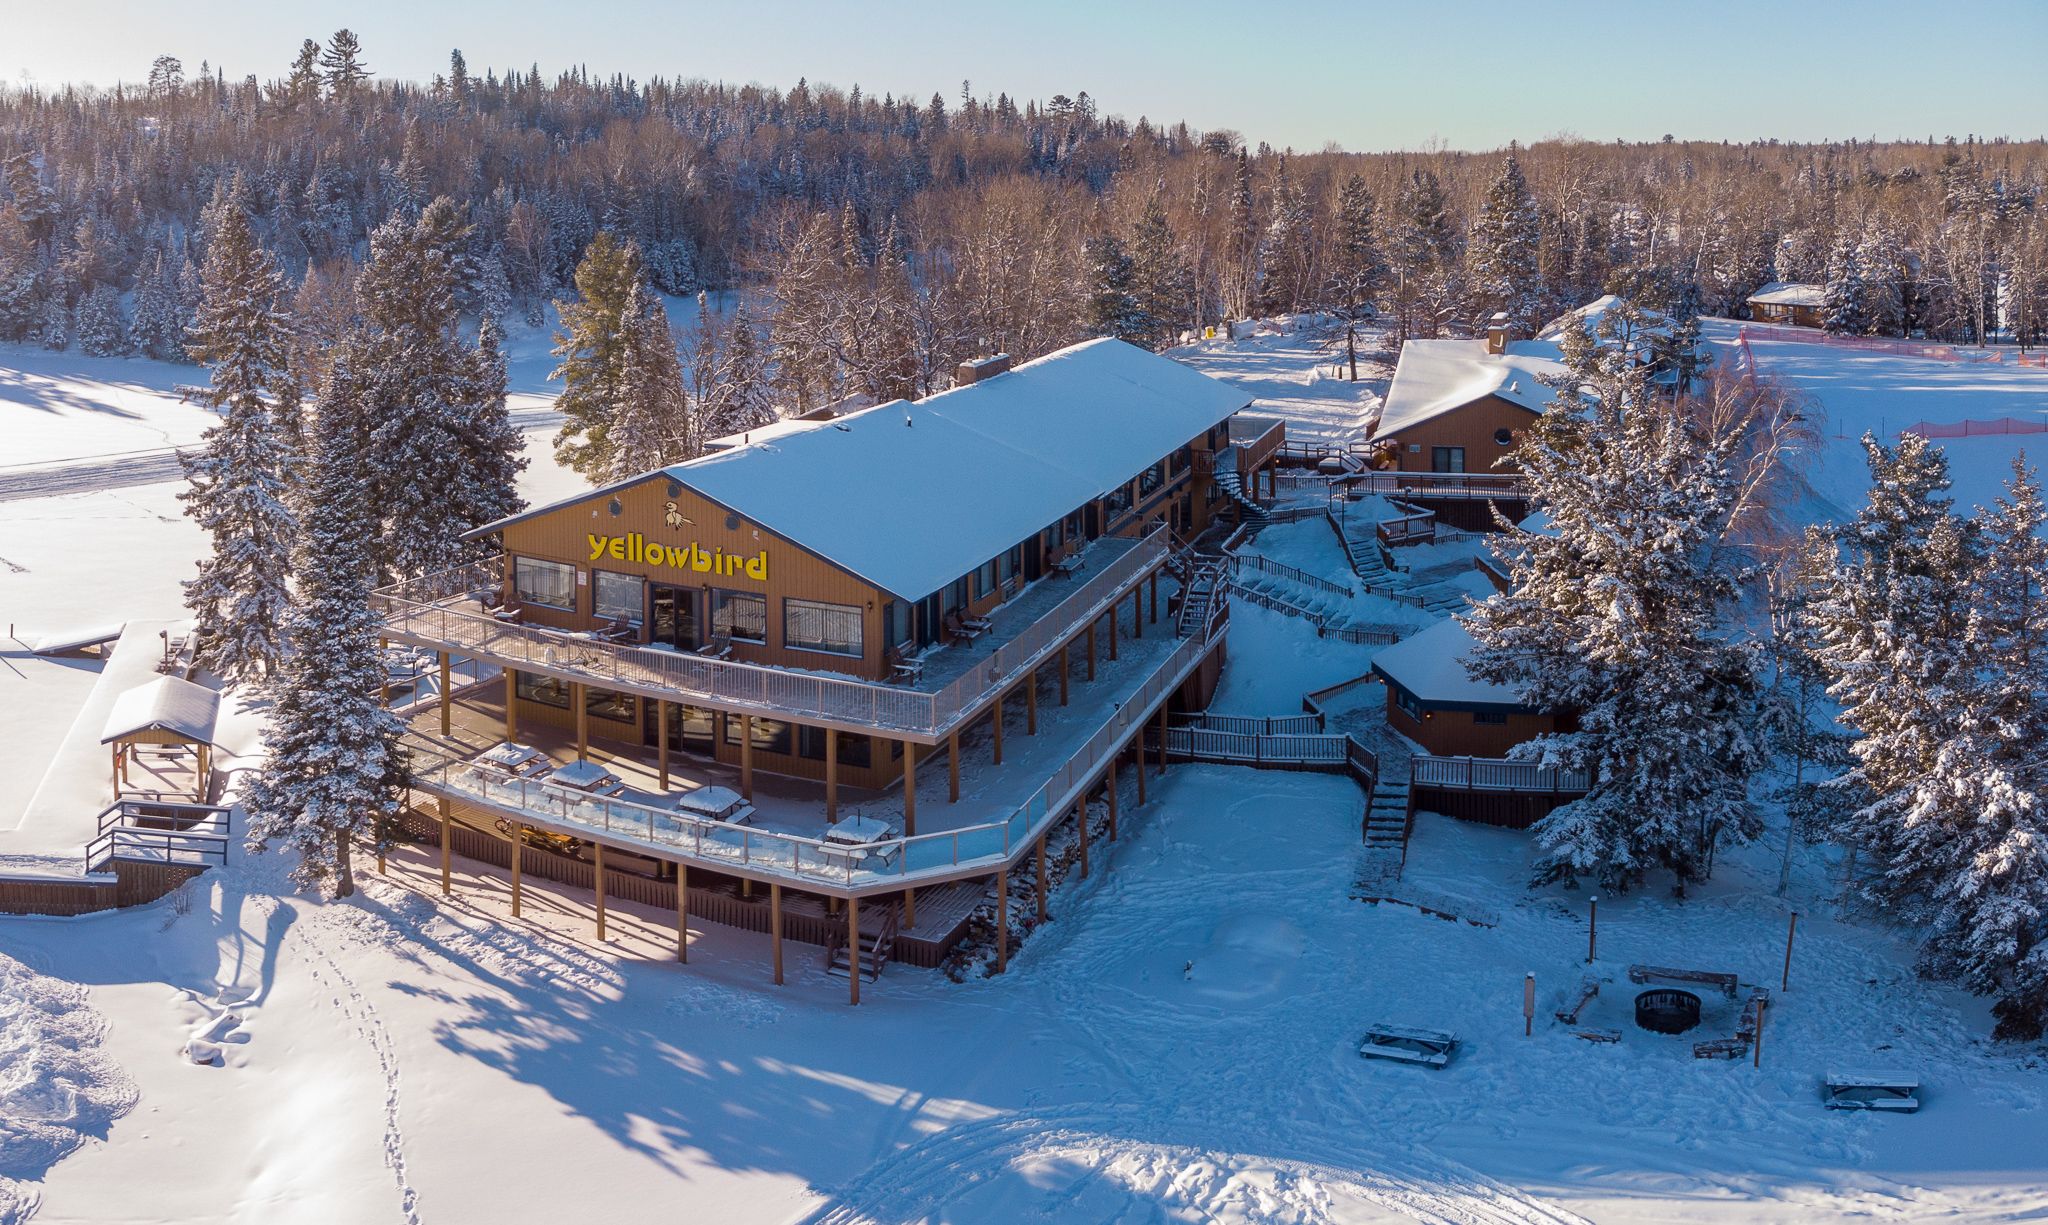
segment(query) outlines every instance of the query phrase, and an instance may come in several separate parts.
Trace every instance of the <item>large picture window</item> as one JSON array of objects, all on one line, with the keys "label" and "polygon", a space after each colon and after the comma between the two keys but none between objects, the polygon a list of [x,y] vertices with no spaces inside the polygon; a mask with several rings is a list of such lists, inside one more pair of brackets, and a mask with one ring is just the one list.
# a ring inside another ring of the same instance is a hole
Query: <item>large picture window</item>
[{"label": "large picture window", "polygon": [[1461,447],[1434,446],[1432,450],[1432,471],[1439,473],[1462,473],[1466,471],[1465,460],[1465,449]]},{"label": "large picture window", "polygon": [[714,635],[724,635],[735,641],[762,643],[766,642],[766,598],[762,594],[714,589],[712,593],[712,631]]},{"label": "large picture window", "polygon": [[565,710],[570,709],[570,698],[569,683],[553,677],[526,672],[520,672],[517,678],[516,692],[520,699]]},{"label": "large picture window", "polygon": [[[871,765],[871,740],[867,735],[842,733],[838,736],[837,759],[840,766],[865,769]],[[825,759],[825,729],[810,725],[798,725],[798,756],[810,760],[821,761]]]},{"label": "large picture window", "polygon": [[[792,725],[785,721],[755,716],[752,721],[752,742],[755,750],[786,755],[791,753],[793,745]],[[725,736],[728,744],[737,745],[741,743],[744,720],[738,716],[729,716],[725,721]]]},{"label": "large picture window", "polygon": [[643,618],[645,580],[637,576],[603,571],[596,571],[594,587],[594,612],[599,619],[638,626]]},{"label": "large picture window", "polygon": [[568,611],[576,610],[576,567],[570,564],[520,557],[514,559],[514,591],[519,602]]},{"label": "large picture window", "polygon": [[856,607],[789,598],[784,599],[785,617],[784,645],[789,648],[811,650],[858,657],[864,654],[862,609]]},{"label": "large picture window", "polygon": [[1108,494],[1105,499],[1105,509],[1108,516],[1113,519],[1129,510],[1133,504],[1131,486],[1127,483]]},{"label": "large picture window", "polygon": [[633,695],[607,690],[585,687],[585,707],[591,717],[626,723],[637,723],[637,700]]}]

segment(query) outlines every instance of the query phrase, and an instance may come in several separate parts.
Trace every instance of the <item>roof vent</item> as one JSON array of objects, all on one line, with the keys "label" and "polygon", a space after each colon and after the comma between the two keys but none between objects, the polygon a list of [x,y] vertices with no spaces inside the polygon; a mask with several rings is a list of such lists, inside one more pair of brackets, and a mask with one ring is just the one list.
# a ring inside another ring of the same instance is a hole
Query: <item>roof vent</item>
[{"label": "roof vent", "polygon": [[1011,369],[1011,357],[1007,352],[969,359],[958,364],[955,375],[955,386],[967,386],[1007,372]]}]

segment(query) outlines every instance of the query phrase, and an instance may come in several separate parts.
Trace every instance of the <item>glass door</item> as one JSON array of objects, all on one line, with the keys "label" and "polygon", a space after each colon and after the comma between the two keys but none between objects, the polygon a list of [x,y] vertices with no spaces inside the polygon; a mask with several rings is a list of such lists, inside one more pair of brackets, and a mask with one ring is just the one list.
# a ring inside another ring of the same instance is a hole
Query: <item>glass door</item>
[{"label": "glass door", "polygon": [[651,641],[672,646],[679,650],[694,651],[699,645],[696,589],[664,585],[653,585],[651,592]]}]

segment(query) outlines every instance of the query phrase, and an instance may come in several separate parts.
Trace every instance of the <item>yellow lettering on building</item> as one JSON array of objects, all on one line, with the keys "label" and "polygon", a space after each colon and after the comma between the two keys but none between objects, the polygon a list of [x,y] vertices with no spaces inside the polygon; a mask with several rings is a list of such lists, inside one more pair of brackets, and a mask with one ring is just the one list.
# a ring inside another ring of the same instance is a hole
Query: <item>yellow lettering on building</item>
[{"label": "yellow lettering on building", "polygon": [[640,532],[617,537],[586,533],[590,562],[606,558],[727,577],[743,575],[755,581],[767,582],[769,571],[767,552],[763,550],[750,557],[737,554],[727,554],[720,546],[708,551],[695,542],[680,547],[648,541]]}]

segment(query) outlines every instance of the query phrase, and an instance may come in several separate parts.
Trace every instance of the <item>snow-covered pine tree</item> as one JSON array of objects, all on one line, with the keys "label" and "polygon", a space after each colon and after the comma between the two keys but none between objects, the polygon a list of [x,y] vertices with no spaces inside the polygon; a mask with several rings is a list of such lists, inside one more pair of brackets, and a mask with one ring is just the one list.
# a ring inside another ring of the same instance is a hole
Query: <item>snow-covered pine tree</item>
[{"label": "snow-covered pine tree", "polygon": [[846,344],[843,311],[849,300],[844,291],[848,273],[844,219],[836,236],[829,217],[821,213],[794,235],[777,268],[768,340],[776,391],[791,412],[803,412],[835,401],[843,395],[843,354]]},{"label": "snow-covered pine tree", "polygon": [[1754,445],[1764,409],[1721,400],[1706,408],[1655,394],[1625,344],[1600,344],[1581,330],[1564,340],[1568,374],[1558,379],[1552,404],[1513,450],[1552,524],[1546,533],[1510,533],[1494,546],[1513,587],[1474,607],[1466,620],[1478,644],[1469,665],[1473,675],[1520,690],[1533,707],[1575,714],[1577,730],[1544,735],[1517,747],[1514,757],[1587,773],[1592,790],[1537,823],[1537,882],[1593,876],[1608,890],[1629,889],[1656,867],[1674,872],[1679,888],[1707,873],[1717,840],[1754,838],[1760,822],[1748,799],[1748,779],[1762,765],[1758,651],[1732,633],[1744,578],[1732,542],[1776,449]]},{"label": "snow-covered pine tree", "polygon": [[1273,193],[1270,219],[1260,246],[1259,307],[1266,314],[1293,313],[1309,303],[1313,295],[1314,251],[1313,216],[1304,190],[1289,174],[1283,158]]},{"label": "snow-covered pine tree", "polygon": [[707,440],[759,428],[777,420],[772,401],[773,389],[769,380],[767,355],[749,311],[744,306],[736,307],[725,329],[717,358],[711,396],[698,398],[697,437]]},{"label": "snow-covered pine tree", "polygon": [[1357,382],[1357,345],[1359,325],[1376,314],[1376,301],[1388,271],[1377,238],[1376,203],[1362,176],[1352,174],[1344,183],[1337,198],[1329,259],[1331,271],[1326,307],[1341,320],[1345,330],[1345,353],[1350,379]]},{"label": "snow-covered pine tree", "polygon": [[127,320],[118,294],[110,284],[98,283],[81,298],[75,312],[74,335],[84,353],[92,357],[130,356],[134,351]]},{"label": "snow-covered pine tree", "polygon": [[502,247],[493,246],[478,264],[476,298],[478,314],[502,328],[512,317],[513,295],[503,261]]},{"label": "snow-covered pine tree", "polygon": [[601,230],[590,244],[575,272],[578,300],[556,302],[561,324],[552,353],[561,361],[549,377],[563,381],[564,388],[555,405],[565,418],[553,446],[558,460],[595,482],[616,465],[616,444],[611,437],[622,395],[625,310],[628,297],[644,278],[637,248]]},{"label": "snow-covered pine tree", "polygon": [[636,285],[629,294],[625,311],[621,405],[614,431],[615,459],[609,479],[620,480],[695,456],[698,446],[691,429],[691,413],[679,359],[666,314],[657,296],[646,285]]},{"label": "snow-covered pine tree", "polygon": [[1825,296],[1825,327],[1829,332],[1859,336],[1869,330],[1870,318],[1868,295],[1862,272],[1860,245],[1855,235],[1845,229],[1838,239],[1829,260]]},{"label": "snow-covered pine tree", "polygon": [[368,604],[377,574],[371,553],[379,525],[363,455],[369,443],[367,389],[356,375],[364,358],[350,343],[337,355],[314,429],[303,536],[294,563],[298,600],[290,624],[291,653],[286,657],[266,742],[268,757],[245,795],[252,847],[284,843],[299,856],[292,877],[302,885],[345,897],[353,892],[352,841],[367,828],[381,834],[400,803],[407,770],[400,721],[381,704],[383,669],[377,642],[378,621]]},{"label": "snow-covered pine tree", "polygon": [[1499,174],[1489,186],[1467,248],[1474,319],[1487,319],[1497,312],[1506,314],[1512,326],[1526,337],[1538,326],[1545,296],[1537,263],[1542,220],[1512,145]]},{"label": "snow-covered pine tree", "polygon": [[135,309],[131,332],[136,347],[143,355],[160,360],[178,360],[185,357],[187,321],[183,316],[175,267],[167,258],[161,245],[153,249],[140,274],[135,296]]},{"label": "snow-covered pine tree", "polygon": [[40,316],[39,258],[37,246],[15,204],[0,205],[0,340],[17,341],[26,340],[33,334]]},{"label": "snow-covered pine tree", "polygon": [[196,617],[200,663],[228,679],[259,683],[275,673],[285,649],[285,615],[290,602],[286,568],[280,564],[296,544],[297,527],[285,493],[298,462],[274,414],[278,389],[286,384],[290,323],[282,305],[285,283],[270,256],[256,242],[242,207],[229,210],[211,247],[204,279],[205,297],[190,336],[189,357],[210,369],[209,385],[188,392],[222,417],[205,432],[200,449],[179,456],[191,487],[180,495],[187,511],[209,535],[212,550],[200,563],[198,576],[185,584],[185,601]]},{"label": "snow-covered pine tree", "polygon": [[1133,291],[1131,259],[1114,235],[1104,233],[1093,236],[1084,243],[1084,261],[1087,280],[1081,324],[1086,335],[1114,338],[1141,343],[1150,331]]},{"label": "snow-covered pine tree", "polygon": [[[512,421],[507,398],[507,369],[499,324],[487,314],[481,322],[476,347],[469,355],[471,372],[461,403],[468,413],[463,433],[464,446],[462,483],[454,494],[456,516],[466,531],[516,514],[526,506],[517,486],[518,475],[528,466],[523,437]],[[489,543],[476,540],[458,548],[458,552],[481,556],[491,551]]]},{"label": "snow-covered pine tree", "polygon": [[1131,291],[1140,317],[1147,325],[1143,338],[1135,342],[1157,351],[1174,345],[1182,331],[1203,322],[1195,317],[1195,291],[1192,276],[1173,231],[1165,208],[1164,185],[1156,183],[1135,226],[1129,248],[1132,266]]}]

